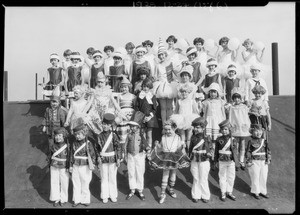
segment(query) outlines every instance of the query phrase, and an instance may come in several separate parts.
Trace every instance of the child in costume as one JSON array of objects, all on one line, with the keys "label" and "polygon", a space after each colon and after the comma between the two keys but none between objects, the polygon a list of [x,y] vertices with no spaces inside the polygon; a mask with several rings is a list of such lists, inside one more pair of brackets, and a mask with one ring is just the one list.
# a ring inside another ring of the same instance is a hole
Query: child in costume
[{"label": "child in costume", "polygon": [[62,66],[64,71],[66,72],[68,67],[71,66],[71,62],[72,64],[71,59],[72,51],[69,49],[68,49],[64,51],[63,54],[64,59],[62,61]]},{"label": "child in costume", "polygon": [[107,56],[104,60],[104,75],[109,75],[109,70],[110,66],[113,66],[114,62],[113,57],[112,55],[114,51],[114,47],[113,47],[109,45],[108,45],[104,47],[104,52],[105,52]]},{"label": "child in costume", "polygon": [[113,65],[109,67],[109,81],[112,88],[114,92],[120,92],[120,83],[123,76],[128,77],[128,71],[126,71],[126,69],[122,59],[124,58],[122,53],[117,51],[112,54],[114,62],[114,64]]},{"label": "child in costume", "polygon": [[44,118],[42,122],[42,127],[43,125],[42,131],[46,133],[47,134],[49,143],[49,147],[53,144],[54,140],[54,131],[56,128],[63,127],[66,121],[68,110],[62,106],[61,107],[60,101],[60,97],[56,96],[52,96],[50,99],[50,104],[51,108],[47,107],[44,116]]},{"label": "child in costume", "polygon": [[200,113],[196,101],[188,94],[191,94],[193,90],[191,86],[187,85],[181,85],[180,89],[179,87],[179,93],[182,95],[177,100],[176,102],[174,114],[170,118],[177,126],[180,132],[181,140],[185,143],[186,147],[186,152],[188,152],[189,151],[190,141],[192,134],[192,126],[191,124],[194,119],[198,117]]},{"label": "child in costume", "polygon": [[145,162],[146,153],[147,145],[147,141],[144,136],[143,132],[140,128],[140,124],[142,124],[142,120],[137,118],[133,120],[135,121],[130,121],[127,123],[130,127],[130,131],[127,136],[124,149],[125,149],[125,155],[127,162],[128,176],[130,192],[126,197],[127,201],[128,200],[133,197],[137,189],[138,192],[138,197],[143,201],[146,199],[143,193],[144,185]]},{"label": "child in costume", "polygon": [[135,47],[135,46],[132,42],[128,42],[125,46],[125,48],[127,52],[126,56],[125,56],[123,61],[124,61],[125,68],[128,72],[130,70],[130,66],[131,64],[136,58],[135,53],[134,55],[133,51]]},{"label": "child in costume", "polygon": [[143,81],[147,78],[149,78],[150,74],[150,69],[147,67],[139,67],[137,71],[137,74],[138,78],[136,82],[135,81],[134,92],[133,90],[134,95],[138,95],[142,90],[142,85]]},{"label": "child in costume", "polygon": [[74,202],[72,206],[75,207],[81,204],[87,206],[89,205],[91,200],[90,197],[90,192],[89,187],[92,177],[92,172],[96,163],[97,158],[92,144],[87,138],[88,129],[85,125],[79,124],[73,129],[73,133],[76,139],[72,144],[71,156],[70,161],[70,166],[69,170],[72,174],[73,190],[73,202]]},{"label": "child in costume", "polygon": [[232,90],[233,88],[237,88],[241,87],[240,84],[240,80],[241,79],[237,78],[237,69],[235,65],[232,64],[228,66],[227,71],[227,76],[223,79],[223,83],[225,94],[225,99],[227,103],[232,103]]},{"label": "child in costume", "polygon": [[187,65],[182,68],[179,74],[180,78],[180,81],[177,86],[177,91],[178,93],[177,98],[180,98],[181,96],[180,92],[179,94],[179,89],[180,89],[182,85],[187,85],[192,88],[192,92],[188,95],[193,99],[194,99],[196,94],[197,89],[196,85],[192,82],[191,83],[192,77],[193,67],[191,65]]},{"label": "child in costume", "polygon": [[267,138],[267,132],[271,130],[271,116],[269,110],[269,106],[268,101],[264,100],[263,101],[263,96],[266,92],[266,90],[263,86],[259,85],[256,85],[252,90],[252,92],[255,96],[255,98],[251,100],[249,104],[250,108],[249,113],[249,117],[252,125],[255,124],[260,124],[264,130],[263,135],[264,138]]},{"label": "child in costume", "polygon": [[[142,42],[142,46],[146,49],[147,52],[145,53],[144,57],[149,63],[151,72],[152,71],[154,71],[155,65],[157,60],[155,54],[152,49],[153,45],[153,42],[149,40],[144,40],[146,41]],[[151,75],[153,76],[153,72]]]},{"label": "child in costume", "polygon": [[[133,87],[135,87],[135,81],[136,83],[139,78],[137,75],[137,72],[140,67],[146,67],[148,68],[150,72],[149,73],[149,77],[152,77],[154,72],[151,66],[150,67],[150,63],[146,60],[144,56],[147,51],[146,50],[143,46],[137,46],[135,50],[136,59],[133,61],[130,67],[129,74],[129,79],[131,82]],[[135,90],[134,88],[133,91]]]},{"label": "child in costume", "polygon": [[88,56],[89,57],[84,60],[84,61],[86,65],[90,68],[92,67],[92,66],[95,62],[93,58],[93,54],[95,50],[93,47],[89,47],[86,52]]},{"label": "child in costume", "polygon": [[242,170],[245,170],[245,164],[244,160],[245,154],[245,144],[246,138],[250,135],[249,131],[251,122],[248,115],[249,109],[246,105],[242,103],[242,92],[237,88],[233,88],[232,92],[233,94],[232,96],[233,104],[229,106],[228,110],[229,116],[228,118],[231,125],[232,125],[232,130],[231,128],[232,136],[238,141],[239,160],[241,167]]},{"label": "child in costume", "polygon": [[260,77],[261,68],[260,66],[256,64],[257,65],[253,65],[250,67],[250,71],[252,74],[252,78],[247,79],[245,86],[245,100],[246,104],[254,98],[255,98],[255,96],[252,91],[252,90],[256,85],[260,85],[265,88],[265,92],[262,96],[262,100],[264,100],[269,101],[268,94],[268,90],[267,85],[264,79]]},{"label": "child in costume", "polygon": [[158,128],[158,122],[156,117],[157,105],[158,105],[156,97],[151,91],[153,87],[153,85],[152,81],[148,78],[143,81],[142,86],[142,90],[137,96],[135,107],[134,109],[143,113],[145,116],[143,121],[146,128],[146,137],[149,149],[150,148],[152,148],[152,132],[153,128]]},{"label": "child in costume", "polygon": [[95,50],[93,54],[93,58],[95,62],[91,67],[90,80],[90,86],[91,88],[95,88],[97,84],[97,76],[99,72],[102,72],[104,75],[104,66],[102,58],[103,60],[103,55],[100,50]]},{"label": "child in costume", "polygon": [[168,55],[173,65],[174,71],[174,79],[178,81],[180,81],[180,77],[179,74],[182,68],[182,62],[187,61],[188,59],[186,56],[186,49],[187,49],[189,45],[187,41],[185,39],[181,38],[179,38],[174,46],[175,52],[174,50],[173,54]]},{"label": "child in costume", "polygon": [[236,167],[238,162],[237,153],[237,141],[232,137],[231,132],[231,125],[227,119],[219,123],[220,131],[223,136],[218,137],[216,141],[215,148],[215,163],[219,163],[219,183],[221,191],[221,200],[225,202],[226,196],[235,202],[236,198],[233,194],[232,195],[234,183],[236,171]]},{"label": "child in costume", "polygon": [[161,61],[156,65],[155,70],[155,77],[157,80],[153,85],[153,91],[157,98],[158,98],[161,109],[161,115],[162,123],[163,123],[170,118],[169,117],[173,114],[173,101],[177,96],[177,82],[174,81],[173,76],[173,67],[172,63],[168,60],[166,60],[167,56],[167,52],[163,45],[161,38],[159,38],[158,53],[158,57]]},{"label": "child in costume", "polygon": [[176,52],[175,47],[176,41],[177,43],[177,39],[174,35],[170,35],[166,40],[167,44],[168,42],[167,56],[169,56],[169,58],[172,58]]},{"label": "child in costume", "polygon": [[252,135],[250,140],[248,141],[246,149],[246,163],[250,177],[251,181],[251,193],[256,199],[260,199],[259,195],[265,198],[269,198],[269,195],[267,193],[267,186],[268,166],[271,161],[271,152],[268,146],[267,140],[262,137],[263,129],[261,125],[253,125],[251,131]]},{"label": "child in costume", "polygon": [[194,45],[197,50],[197,59],[196,59],[199,63],[200,61],[200,69],[201,71],[205,71],[207,69],[206,66],[208,54],[203,45],[204,45],[204,39],[200,37],[198,37],[194,39],[193,42]]},{"label": "child in costume", "polygon": [[50,152],[48,158],[49,163],[50,161],[50,201],[54,201],[53,207],[57,207],[59,203],[62,207],[68,201],[68,197],[69,175],[69,164],[70,148],[69,143],[68,145],[66,141],[68,133],[63,127],[59,127],[54,130],[54,144],[50,148]]},{"label": "child in costume", "polygon": [[98,135],[98,141],[97,150],[99,158],[101,179],[101,198],[103,201],[103,203],[107,203],[109,197],[112,202],[117,202],[118,191],[117,188],[117,169],[120,165],[123,150],[118,137],[112,130],[112,124],[114,123],[115,117],[112,113],[107,113],[103,115],[103,123],[102,121],[103,132]]},{"label": "child in costume", "polygon": [[210,163],[209,161],[213,153],[213,149],[211,143],[211,138],[205,135],[205,128],[207,124],[206,120],[202,117],[198,117],[191,123],[194,129],[194,133],[191,138],[191,142],[189,150],[189,155],[191,162],[191,166],[190,170],[193,176],[193,182],[191,192],[193,202],[196,203],[201,199],[205,203],[209,202],[210,196],[210,192],[208,184],[208,176],[210,169]]},{"label": "child in costume", "polygon": [[176,124],[169,120],[165,122],[164,127],[165,134],[162,137],[161,142],[155,141],[155,147],[151,152],[148,159],[149,159],[150,165],[154,167],[154,168],[163,169],[163,170],[160,199],[159,202],[161,205],[165,200],[166,196],[165,192],[169,181],[169,193],[172,198],[177,198],[177,194],[174,192],[174,188],[176,180],[176,170],[181,168],[188,167],[190,161],[187,154],[183,153],[182,151],[184,143],[181,140],[180,136],[175,133],[176,128]]}]

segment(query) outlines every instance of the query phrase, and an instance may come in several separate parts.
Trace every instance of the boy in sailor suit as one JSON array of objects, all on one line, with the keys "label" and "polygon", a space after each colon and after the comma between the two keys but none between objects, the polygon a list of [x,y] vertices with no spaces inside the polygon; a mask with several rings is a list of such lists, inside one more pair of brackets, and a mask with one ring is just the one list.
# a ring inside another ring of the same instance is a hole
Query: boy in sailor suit
[{"label": "boy in sailor suit", "polygon": [[192,196],[192,202],[197,203],[201,198],[204,203],[206,203],[210,200],[210,192],[208,184],[208,176],[210,168],[210,164],[209,160],[213,153],[213,149],[211,140],[210,136],[205,136],[204,132],[207,122],[204,117],[199,117],[192,121],[192,125],[194,128],[194,133],[191,138],[191,144],[189,150],[189,156],[191,160],[191,172],[193,176],[193,183],[191,192]]},{"label": "boy in sailor suit", "polygon": [[260,199],[259,195],[265,198],[269,198],[269,195],[267,193],[267,187],[266,187],[268,171],[268,166],[271,161],[271,152],[268,146],[267,140],[262,138],[263,130],[262,126],[259,124],[254,124],[250,130],[252,134],[251,138],[248,142],[246,149],[246,165],[247,165],[251,181],[251,193],[256,199]]},{"label": "boy in sailor suit", "polygon": [[120,165],[121,160],[122,156],[122,146],[119,141],[119,137],[112,131],[112,124],[114,123],[115,117],[112,113],[105,113],[103,116],[103,120],[102,124],[103,128],[103,132],[98,135],[97,151],[100,158],[100,162],[101,186],[101,198],[103,201],[103,203],[107,203],[109,197],[112,202],[117,202],[118,191],[117,188],[117,169]]},{"label": "boy in sailor suit", "polygon": [[219,163],[219,183],[221,191],[221,201],[225,201],[227,195],[230,199],[235,201],[236,197],[232,193],[234,184],[236,168],[238,165],[238,160],[237,143],[236,139],[231,136],[231,129],[232,127],[228,119],[226,119],[219,124],[221,136],[217,138],[215,148],[215,161]]},{"label": "boy in sailor suit", "polygon": [[70,151],[69,145],[64,141],[67,137],[67,132],[64,128],[60,127],[54,130],[54,143],[50,147],[50,152],[48,156],[48,160],[50,165],[50,200],[54,202],[52,206],[57,207],[59,203],[62,207],[68,200],[68,195],[69,175],[68,171],[69,167],[69,149]]},{"label": "boy in sailor suit", "polygon": [[72,173],[73,191],[73,198],[74,204],[71,206],[75,207],[81,204],[87,206],[90,204],[90,194],[89,185],[91,181],[92,177],[92,170],[94,169],[94,165],[96,161],[96,155],[92,144],[87,138],[88,128],[84,124],[80,124],[73,129],[74,135],[76,139],[72,144],[72,148],[70,162],[70,167],[69,171]]}]

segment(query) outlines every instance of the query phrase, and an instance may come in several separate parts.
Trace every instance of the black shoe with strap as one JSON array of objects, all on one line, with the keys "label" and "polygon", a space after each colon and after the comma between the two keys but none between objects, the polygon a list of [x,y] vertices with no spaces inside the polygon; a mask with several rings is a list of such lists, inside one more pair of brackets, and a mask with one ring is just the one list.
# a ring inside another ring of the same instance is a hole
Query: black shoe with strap
[{"label": "black shoe with strap", "polygon": [[143,193],[142,192],[138,192],[138,197],[143,201],[145,201],[145,197]]},{"label": "black shoe with strap", "polygon": [[264,194],[260,193],[259,195],[267,199],[270,198],[268,194]]},{"label": "black shoe with strap", "polygon": [[229,199],[234,200],[232,201],[236,201],[236,197],[231,193],[228,193],[227,195]]},{"label": "black shoe with strap", "polygon": [[134,192],[130,192],[126,197],[126,201],[127,200],[131,199],[134,195],[135,193]]}]

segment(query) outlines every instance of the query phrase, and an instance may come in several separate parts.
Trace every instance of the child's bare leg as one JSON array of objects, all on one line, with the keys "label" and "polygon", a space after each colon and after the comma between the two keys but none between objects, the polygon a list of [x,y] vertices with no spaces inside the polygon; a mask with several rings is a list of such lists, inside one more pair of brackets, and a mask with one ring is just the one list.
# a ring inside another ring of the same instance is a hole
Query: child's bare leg
[{"label": "child's bare leg", "polygon": [[152,148],[152,128],[147,128],[146,137],[148,145],[150,148],[151,150]]},{"label": "child's bare leg", "polygon": [[166,99],[166,120],[168,120],[173,113],[173,99]]},{"label": "child's bare leg", "polygon": [[160,104],[161,108],[161,114],[162,124],[164,124],[164,123],[167,119],[167,99],[161,99],[163,98],[159,99]]},{"label": "child's bare leg", "polygon": [[187,154],[190,146],[190,142],[192,134],[192,129],[190,128],[186,130],[185,129],[186,137],[186,146],[187,144],[186,148]]}]

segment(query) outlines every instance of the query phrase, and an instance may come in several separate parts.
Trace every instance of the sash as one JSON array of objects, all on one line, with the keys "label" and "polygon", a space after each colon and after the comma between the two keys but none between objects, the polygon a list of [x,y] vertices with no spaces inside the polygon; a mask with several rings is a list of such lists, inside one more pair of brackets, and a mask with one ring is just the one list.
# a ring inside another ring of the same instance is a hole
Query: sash
[{"label": "sash", "polygon": [[204,142],[204,139],[201,140],[193,147],[192,152],[197,153],[206,153],[206,150],[203,150],[195,151],[196,148],[201,146]]},{"label": "sash", "polygon": [[252,155],[265,155],[265,152],[258,152],[262,147],[264,142],[264,138],[263,140],[262,138],[260,146],[258,147],[260,148],[258,148],[252,152]]},{"label": "sash", "polygon": [[231,154],[231,151],[226,151],[226,149],[230,146],[231,140],[231,139],[230,137],[226,144],[222,149],[223,150],[219,150],[219,153],[222,154],[229,154],[227,155]]},{"label": "sash", "polygon": [[83,144],[75,151],[74,156],[75,159],[88,159],[88,157],[82,156],[76,156],[77,153],[86,146],[86,142]]},{"label": "sash", "polygon": [[58,161],[66,161],[66,159],[62,159],[55,157],[63,151],[63,150],[67,148],[67,144],[64,145],[52,155],[51,159]]},{"label": "sash", "polygon": [[106,141],[106,142],[100,154],[102,156],[106,156],[106,157],[115,155],[115,152],[114,151],[106,153],[105,151],[106,151],[108,147],[111,142],[113,137],[113,133],[111,133]]}]

